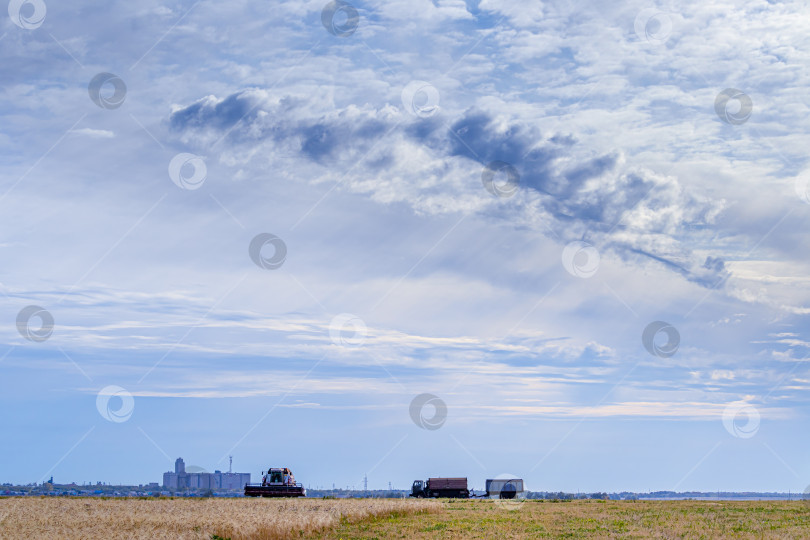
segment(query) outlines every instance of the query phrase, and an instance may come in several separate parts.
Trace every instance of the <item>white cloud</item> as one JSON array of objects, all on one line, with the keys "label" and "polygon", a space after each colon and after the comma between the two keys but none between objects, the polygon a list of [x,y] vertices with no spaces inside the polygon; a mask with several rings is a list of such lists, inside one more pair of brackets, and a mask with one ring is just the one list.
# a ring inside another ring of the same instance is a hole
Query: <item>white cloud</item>
[{"label": "white cloud", "polygon": [[92,138],[114,138],[115,136],[114,132],[107,130],[101,130],[88,128],[72,129],[70,132],[75,134],[82,135]]}]

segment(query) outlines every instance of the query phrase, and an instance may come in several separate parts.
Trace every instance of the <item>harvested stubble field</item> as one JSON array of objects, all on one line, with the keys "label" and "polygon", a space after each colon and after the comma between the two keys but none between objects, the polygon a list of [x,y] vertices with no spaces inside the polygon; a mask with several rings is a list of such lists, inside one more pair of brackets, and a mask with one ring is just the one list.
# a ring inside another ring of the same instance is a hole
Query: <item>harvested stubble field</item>
[{"label": "harvested stubble field", "polygon": [[782,538],[787,539],[810,538],[810,506],[806,502],[764,501],[727,502],[723,501],[596,501],[588,500],[565,502],[528,500],[510,508],[491,500],[443,501],[443,512],[412,516],[382,517],[340,526],[316,536],[322,539],[397,538],[487,539],[526,538],[625,538],[704,539],[727,538]]},{"label": "harvested stubble field", "polygon": [[358,499],[352,500],[166,499],[0,498],[0,538],[141,538],[270,539],[293,538],[343,539],[374,538],[668,538],[810,538],[810,505],[804,502],[632,501],[575,501],[571,502],[527,501],[512,507],[488,500],[445,500],[441,501]]}]

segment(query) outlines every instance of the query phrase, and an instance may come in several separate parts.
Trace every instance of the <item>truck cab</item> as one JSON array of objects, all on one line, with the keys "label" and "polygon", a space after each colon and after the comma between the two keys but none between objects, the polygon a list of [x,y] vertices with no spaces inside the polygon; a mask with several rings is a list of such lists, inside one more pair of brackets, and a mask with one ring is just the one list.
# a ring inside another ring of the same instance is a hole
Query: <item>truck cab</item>
[{"label": "truck cab", "polygon": [[421,498],[425,496],[424,491],[424,481],[420,480],[414,480],[412,487],[412,491],[410,495],[412,497],[416,497]]}]

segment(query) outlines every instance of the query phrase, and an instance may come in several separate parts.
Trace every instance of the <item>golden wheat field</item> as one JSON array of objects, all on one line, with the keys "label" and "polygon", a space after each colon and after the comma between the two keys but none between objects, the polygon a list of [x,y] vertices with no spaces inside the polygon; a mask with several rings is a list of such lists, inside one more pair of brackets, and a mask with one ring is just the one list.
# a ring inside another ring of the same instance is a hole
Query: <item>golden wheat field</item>
[{"label": "golden wheat field", "polygon": [[0,539],[56,538],[63,539],[196,539],[229,538],[233,540],[268,540],[310,536],[346,524],[377,517],[388,517],[440,511],[441,504],[434,501],[383,499],[324,500],[320,499],[247,499],[240,498],[160,499],[43,498],[0,498]]}]

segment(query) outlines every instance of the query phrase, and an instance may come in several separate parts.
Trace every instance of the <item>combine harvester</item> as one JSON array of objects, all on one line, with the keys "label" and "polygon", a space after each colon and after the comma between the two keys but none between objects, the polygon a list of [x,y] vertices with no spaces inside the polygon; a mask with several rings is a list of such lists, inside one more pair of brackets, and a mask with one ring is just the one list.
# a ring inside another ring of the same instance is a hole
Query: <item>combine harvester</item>
[{"label": "combine harvester", "polygon": [[306,497],[306,490],[301,483],[296,483],[294,476],[290,469],[286,468],[272,468],[268,469],[266,474],[262,473],[263,475],[261,484],[246,484],[244,495],[251,497]]}]

